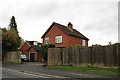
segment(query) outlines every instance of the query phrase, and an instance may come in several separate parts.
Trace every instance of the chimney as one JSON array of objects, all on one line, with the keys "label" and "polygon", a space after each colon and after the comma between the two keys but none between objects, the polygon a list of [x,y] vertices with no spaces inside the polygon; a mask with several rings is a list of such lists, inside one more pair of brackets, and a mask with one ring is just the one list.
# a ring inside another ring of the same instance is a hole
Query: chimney
[{"label": "chimney", "polygon": [[71,22],[68,23],[68,29],[69,27],[72,31],[73,27],[73,26]]}]

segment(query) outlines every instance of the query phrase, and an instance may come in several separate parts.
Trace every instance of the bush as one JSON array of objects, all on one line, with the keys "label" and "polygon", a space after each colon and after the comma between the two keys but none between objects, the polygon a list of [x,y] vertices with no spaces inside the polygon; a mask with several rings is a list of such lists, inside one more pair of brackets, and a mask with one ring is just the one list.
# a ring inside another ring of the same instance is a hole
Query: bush
[{"label": "bush", "polygon": [[48,45],[43,45],[39,48],[41,48],[41,50],[43,57],[44,60],[47,61],[47,54],[48,48],[54,48],[56,46],[53,44],[46,44]]},{"label": "bush", "polygon": [[120,45],[120,43],[115,43],[112,45]]}]

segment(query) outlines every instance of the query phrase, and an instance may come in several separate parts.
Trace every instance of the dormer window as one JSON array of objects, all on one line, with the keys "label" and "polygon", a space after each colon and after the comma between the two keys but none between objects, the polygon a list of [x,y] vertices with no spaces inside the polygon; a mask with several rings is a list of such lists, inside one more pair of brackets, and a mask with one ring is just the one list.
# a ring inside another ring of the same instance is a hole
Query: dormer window
[{"label": "dormer window", "polygon": [[34,41],[33,45],[38,45],[37,41]]}]

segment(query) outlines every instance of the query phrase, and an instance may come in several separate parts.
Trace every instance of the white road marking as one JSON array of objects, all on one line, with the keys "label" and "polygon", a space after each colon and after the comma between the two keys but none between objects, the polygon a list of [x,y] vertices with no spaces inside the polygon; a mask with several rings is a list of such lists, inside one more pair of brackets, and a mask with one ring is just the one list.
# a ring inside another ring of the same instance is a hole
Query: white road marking
[{"label": "white road marking", "polygon": [[67,77],[60,76],[52,75],[41,73],[33,72],[25,71],[21,71],[10,69],[6,68],[1,68],[6,70],[7,69],[7,70],[19,73],[25,74],[38,77],[45,78],[65,78]]},{"label": "white road marking", "polygon": [[2,68],[6,70],[7,69],[7,70],[19,73],[25,74],[37,77],[45,78],[49,78],[49,77],[38,75],[28,73],[24,72],[19,72],[21,71],[11,69],[6,68]]}]

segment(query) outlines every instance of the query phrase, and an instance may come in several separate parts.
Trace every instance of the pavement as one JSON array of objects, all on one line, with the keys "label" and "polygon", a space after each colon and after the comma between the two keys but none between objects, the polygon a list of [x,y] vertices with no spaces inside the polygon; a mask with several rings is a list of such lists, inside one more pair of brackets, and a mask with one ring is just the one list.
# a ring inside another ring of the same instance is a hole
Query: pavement
[{"label": "pavement", "polygon": [[[106,78],[108,77],[93,74],[79,73],[81,72],[69,71],[59,70],[53,69],[49,69],[45,67],[42,67],[41,63],[37,62],[26,62],[23,64],[4,64],[2,65],[3,69],[2,70],[3,74],[2,74],[5,79],[7,77],[8,78],[10,77],[11,79],[11,75],[13,77],[18,76],[17,79],[18,77],[21,78]],[[9,72],[13,73],[8,75],[10,76],[8,76],[5,74]],[[15,75],[12,75],[13,74]]]}]

